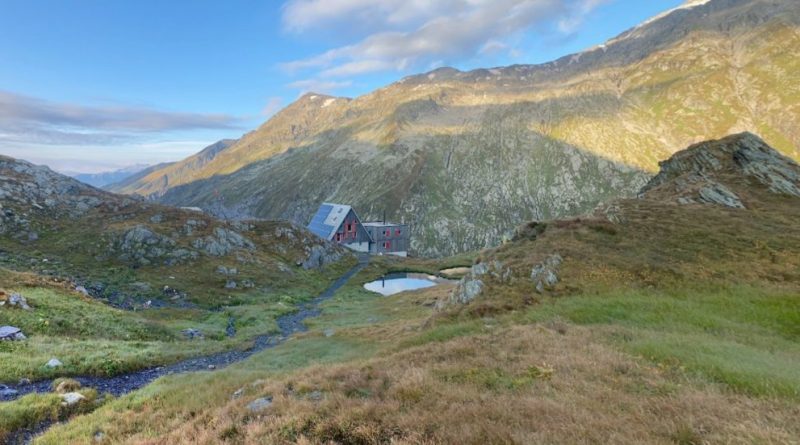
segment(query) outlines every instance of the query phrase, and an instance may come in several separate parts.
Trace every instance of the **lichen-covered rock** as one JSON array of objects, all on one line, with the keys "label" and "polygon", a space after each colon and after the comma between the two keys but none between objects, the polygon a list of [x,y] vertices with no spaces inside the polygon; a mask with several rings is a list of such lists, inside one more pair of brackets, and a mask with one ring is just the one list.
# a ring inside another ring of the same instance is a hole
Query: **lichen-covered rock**
[{"label": "lichen-covered rock", "polygon": [[307,257],[299,262],[299,265],[306,270],[319,270],[323,269],[328,265],[339,261],[345,255],[342,249],[332,245],[326,246],[318,244],[306,249]]},{"label": "lichen-covered rock", "polygon": [[669,159],[660,163],[660,172],[641,190],[640,198],[650,198],[673,199],[680,204],[707,204],[720,205],[737,209],[745,209],[746,205],[733,189],[741,185],[761,184],[774,193],[800,197],[800,166],[791,159],[782,155],[752,133],[744,133],[713,141],[709,141],[694,145],[674,155]]},{"label": "lichen-covered rock", "polygon": [[559,281],[558,270],[564,259],[558,254],[554,254],[547,257],[543,262],[533,266],[530,278],[534,282],[536,291],[542,293],[548,289],[552,289]]},{"label": "lichen-covered rock", "polygon": [[440,300],[436,305],[437,309],[443,309],[449,306],[467,304],[474,300],[481,295],[485,288],[488,280],[498,283],[509,283],[513,278],[513,274],[510,268],[505,267],[503,263],[497,260],[493,260],[488,262],[483,262],[473,265],[468,273],[462,278],[446,300]]},{"label": "lichen-covered rock", "polygon": [[715,182],[713,182],[701,188],[698,193],[698,198],[700,202],[712,204],[716,204],[728,207],[735,208],[744,209],[745,207],[740,198],[732,191],[723,185]]},{"label": "lichen-covered rock", "polygon": [[217,257],[224,256],[238,249],[255,250],[255,245],[250,240],[238,233],[226,228],[220,227],[214,228],[213,235],[202,238],[197,238],[192,245],[197,249],[204,251],[207,255]]},{"label": "lichen-covered rock", "polygon": [[138,265],[148,265],[171,256],[176,243],[172,238],[156,233],[146,226],[140,224],[129,229],[119,236],[113,243],[112,250],[118,253],[118,258],[122,261]]},{"label": "lichen-covered rock", "polygon": [[10,307],[14,307],[29,311],[32,310],[28,303],[26,298],[22,295],[18,293],[12,293],[8,298],[7,302]]}]

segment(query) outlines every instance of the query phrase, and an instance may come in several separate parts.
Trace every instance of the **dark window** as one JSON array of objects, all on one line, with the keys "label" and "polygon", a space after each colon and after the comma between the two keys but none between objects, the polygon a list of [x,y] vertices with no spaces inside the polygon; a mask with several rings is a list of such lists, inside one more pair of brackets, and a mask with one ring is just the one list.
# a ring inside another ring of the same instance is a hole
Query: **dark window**
[{"label": "dark window", "polygon": [[336,241],[339,242],[341,241],[341,235],[342,234],[338,233],[336,235]]},{"label": "dark window", "polygon": [[396,233],[395,231],[396,236],[400,236],[401,235],[401,231],[400,229],[396,229]]}]

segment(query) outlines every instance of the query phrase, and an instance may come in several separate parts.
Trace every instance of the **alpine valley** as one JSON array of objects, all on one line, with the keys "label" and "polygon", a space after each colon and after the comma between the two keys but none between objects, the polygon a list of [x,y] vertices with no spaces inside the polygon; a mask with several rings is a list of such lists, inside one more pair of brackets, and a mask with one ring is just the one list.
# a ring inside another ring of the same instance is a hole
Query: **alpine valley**
[{"label": "alpine valley", "polygon": [[[224,139],[183,160],[151,159],[146,169],[81,179],[118,182],[99,188],[22,159],[0,155],[0,444],[256,445],[611,444],[797,444],[800,433],[800,0],[689,0],[596,47],[548,63],[461,71],[447,67],[411,76],[353,99],[308,92],[240,139]],[[76,140],[129,141],[107,128],[133,128],[137,138],[154,128],[229,127],[224,116],[108,106],[80,107],[41,100],[19,104],[0,93],[0,142],[7,143],[18,126],[40,138],[57,138],[78,122],[92,122],[98,131],[70,135],[59,147]],[[179,39],[181,48],[219,55],[213,43]],[[411,242],[405,257],[386,240],[373,252],[379,236]],[[288,0],[274,7],[287,14],[291,5],[318,6],[324,2]],[[57,128],[33,126],[32,118],[56,120]],[[197,77],[171,80],[190,91]],[[208,39],[240,35],[219,27]],[[151,52],[163,43],[141,33]],[[196,19],[210,2],[200,2],[190,11]],[[325,7],[353,5],[352,1],[325,0]],[[86,4],[69,5],[82,17]],[[423,1],[397,7],[431,7]],[[166,29],[157,35],[169,47]]]},{"label": "alpine valley", "polygon": [[655,18],[595,48],[542,65],[522,65],[465,72],[444,68],[410,77],[355,99],[308,93],[229,147],[195,156],[110,188],[114,192],[140,194],[170,205],[197,206],[228,217],[259,217],[307,224],[320,202],[349,202],[368,219],[383,216],[413,225],[413,253],[431,258],[496,245],[514,226],[529,219],[547,219],[581,214],[612,198],[634,195],[658,169],[658,162],[688,144],[741,131],[754,131],[783,154],[800,160],[800,13],[794,0],[714,0],[691,3]]}]

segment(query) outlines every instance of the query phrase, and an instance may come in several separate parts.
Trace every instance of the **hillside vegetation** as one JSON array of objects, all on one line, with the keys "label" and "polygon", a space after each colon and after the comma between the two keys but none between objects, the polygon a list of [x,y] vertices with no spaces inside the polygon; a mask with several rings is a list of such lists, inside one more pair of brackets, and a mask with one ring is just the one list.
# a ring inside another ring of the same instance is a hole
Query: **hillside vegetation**
[{"label": "hillside vegetation", "polygon": [[466,72],[445,68],[405,79],[353,100],[309,93],[201,166],[192,158],[156,171],[114,190],[156,197],[168,204],[200,206],[227,216],[253,215],[305,223],[323,200],[354,205],[365,218],[387,217],[412,223],[414,252],[433,257],[493,246],[522,221],[552,219],[590,212],[597,203],[635,194],[658,169],[657,162],[687,144],[746,130],[762,135],[772,146],[793,159],[800,159],[800,32],[800,9],[794,0],[713,0],[688,8],[679,9],[641,25],[596,48],[542,65],[523,65]]},{"label": "hillside vegetation", "polygon": [[[390,269],[405,267],[395,260],[375,262],[324,306],[323,316],[311,322],[311,332],[223,371],[162,379],[142,391],[111,402],[92,413],[50,430],[35,444],[76,443],[410,443],[792,443],[797,438],[800,392],[800,225],[800,167],[748,133],[694,146],[663,163],[661,172],[636,199],[617,200],[599,208],[591,217],[530,223],[517,228],[513,241],[478,254],[470,271],[460,282],[384,298],[368,293],[359,285]],[[406,267],[429,268],[434,263],[412,261]]]}]

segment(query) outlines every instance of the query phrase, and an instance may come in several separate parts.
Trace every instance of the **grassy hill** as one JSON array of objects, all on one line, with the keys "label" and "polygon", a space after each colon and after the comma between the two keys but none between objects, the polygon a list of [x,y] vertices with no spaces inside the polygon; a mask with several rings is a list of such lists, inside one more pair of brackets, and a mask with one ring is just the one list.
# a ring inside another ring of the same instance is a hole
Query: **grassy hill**
[{"label": "grassy hill", "polygon": [[[68,375],[113,375],[149,366],[166,364],[188,356],[247,346],[255,336],[278,331],[274,319],[295,309],[293,304],[313,298],[356,261],[350,254],[289,223],[264,221],[225,222],[193,210],[176,209],[102,191],[24,161],[0,157],[0,299],[0,324],[20,327],[30,340],[22,343],[0,342],[0,383],[14,383],[21,378],[37,379]],[[32,309],[28,311],[11,307],[4,301],[17,292],[26,297]],[[186,329],[198,329],[206,340],[194,342],[181,333]],[[52,357],[60,357],[65,366],[54,369],[43,366]]]},{"label": "grassy hill", "polygon": [[[588,217],[525,224],[517,229],[512,242],[474,255],[474,267],[460,282],[383,298],[365,291],[360,284],[396,268],[427,270],[450,267],[462,261],[381,260],[374,263],[325,305],[323,316],[310,322],[310,332],[223,371],[168,378],[49,431],[34,443],[381,443],[734,443],[792,443],[800,433],[796,420],[800,395],[800,261],[800,167],[748,133],[690,147],[662,164],[661,172],[636,199],[615,200]],[[468,283],[478,281],[480,291],[465,298]],[[270,405],[255,410],[250,403],[269,397]]]},{"label": "grassy hill", "polygon": [[191,158],[114,189],[120,192],[160,197],[167,204],[200,206],[225,215],[254,215],[306,223],[321,201],[351,203],[367,218],[387,217],[413,224],[413,251],[431,257],[493,246],[521,222],[579,215],[592,210],[597,203],[635,194],[658,169],[657,161],[670,156],[676,147],[745,130],[762,135],[772,146],[793,159],[800,159],[800,84],[798,60],[800,9],[792,0],[714,0],[688,8],[678,9],[633,29],[602,45],[543,65],[522,65],[466,72],[445,68],[402,80],[353,100],[309,93],[197,169]]}]

